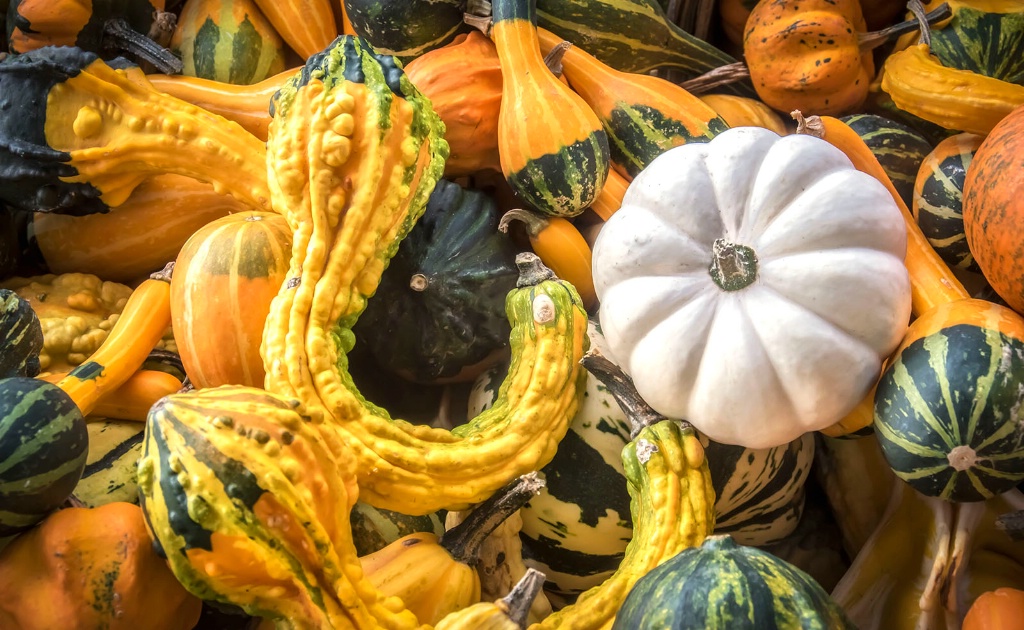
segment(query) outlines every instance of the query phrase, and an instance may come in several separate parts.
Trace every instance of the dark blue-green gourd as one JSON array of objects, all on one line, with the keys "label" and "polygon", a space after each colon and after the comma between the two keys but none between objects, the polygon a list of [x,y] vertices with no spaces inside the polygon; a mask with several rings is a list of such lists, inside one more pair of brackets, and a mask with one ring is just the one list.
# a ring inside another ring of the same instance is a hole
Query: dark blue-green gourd
[{"label": "dark blue-green gourd", "polygon": [[753,547],[739,545],[728,536],[716,535],[707,538],[701,546],[684,550],[643,577],[634,585],[616,617],[611,630],[853,630],[853,626],[839,607],[813,578],[802,571],[771,554]]},{"label": "dark blue-green gourd", "polygon": [[915,180],[922,162],[932,149],[931,143],[920,133],[906,125],[882,116],[871,114],[857,114],[840,118],[861,137],[877,159],[908,207],[912,204]]},{"label": "dark blue-green gourd", "polygon": [[10,289],[0,289],[0,378],[21,377],[33,377],[39,374],[40,370],[39,354],[44,345],[42,328],[38,317],[28,301]]}]

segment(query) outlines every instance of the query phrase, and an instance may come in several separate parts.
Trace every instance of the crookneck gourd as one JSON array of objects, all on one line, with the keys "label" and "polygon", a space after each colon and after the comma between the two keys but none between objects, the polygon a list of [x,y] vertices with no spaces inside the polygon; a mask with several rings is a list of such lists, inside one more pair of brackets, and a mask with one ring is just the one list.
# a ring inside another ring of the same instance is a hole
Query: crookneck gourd
[{"label": "crookneck gourd", "polygon": [[267,189],[265,146],[260,140],[235,123],[153,89],[138,68],[120,60],[107,63],[94,54],[74,47],[45,47],[0,61],[0,128],[0,200],[16,208],[43,212],[52,211],[79,215],[105,211],[124,202],[133,190],[149,176],[162,173],[174,173],[213,183],[215,191],[228,193],[254,209],[268,209],[270,194]]}]

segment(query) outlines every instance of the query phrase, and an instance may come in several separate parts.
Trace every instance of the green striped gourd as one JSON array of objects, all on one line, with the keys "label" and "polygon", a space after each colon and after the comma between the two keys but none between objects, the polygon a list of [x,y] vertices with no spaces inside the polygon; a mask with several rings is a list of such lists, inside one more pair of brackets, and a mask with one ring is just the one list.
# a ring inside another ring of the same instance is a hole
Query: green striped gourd
[{"label": "green striped gourd", "polygon": [[908,207],[912,204],[914,186],[922,161],[932,151],[932,146],[924,136],[908,126],[885,117],[872,114],[857,114],[840,118],[863,139],[879,162]]},{"label": "green striped gourd", "polygon": [[0,378],[21,377],[33,377],[40,373],[39,355],[45,344],[40,320],[28,301],[24,299],[12,290],[0,288]]},{"label": "green striped gourd", "polygon": [[355,34],[367,40],[379,53],[396,56],[405,64],[427,52],[450,43],[458,34],[468,32],[471,28],[462,20],[466,9],[466,0],[341,0]]},{"label": "green striped gourd", "polygon": [[[1019,85],[1024,85],[1024,31],[1024,5],[1018,5],[1016,11],[983,10],[983,3],[953,2],[954,18],[944,28],[932,30],[929,49],[945,67],[966,70]],[[1011,7],[1012,3],[1005,3],[1003,7]]]},{"label": "green striped gourd", "polygon": [[875,428],[884,455],[894,473],[924,495],[956,502],[982,501],[1009,490],[1024,480],[1024,429],[1018,411],[1024,403],[1024,341],[992,327],[954,321],[903,346],[885,370],[875,392]]},{"label": "green striped gourd", "polygon": [[282,40],[252,0],[188,0],[183,7],[170,47],[182,57],[184,75],[239,85],[248,85],[257,83],[284,70],[286,49]]},{"label": "green striped gourd", "polygon": [[88,435],[84,418],[72,399],[57,386],[38,379],[15,377],[0,380],[0,540],[32,526],[62,504],[72,492],[82,473],[88,453]]},{"label": "green striped gourd", "polygon": [[87,425],[89,446],[86,464],[81,477],[74,490],[74,495],[87,507],[97,507],[114,502],[138,503],[137,465],[142,453],[145,424],[137,421],[94,418],[90,417]]},{"label": "green striped gourd", "polygon": [[934,249],[950,267],[977,272],[981,271],[970,250],[964,230],[963,209],[963,188],[967,170],[984,137],[968,133],[960,133],[943,140],[923,159],[915,182],[912,209],[919,226]]},{"label": "green striped gourd", "polygon": [[[536,0],[538,25],[569,41],[613,68],[623,71],[647,74],[657,68],[670,68],[681,72],[685,78],[691,78],[737,60],[710,44],[684,31],[667,18],[663,9],[655,0]],[[722,91],[750,97],[757,96],[748,80],[721,86]]]},{"label": "green striped gourd", "polygon": [[[554,601],[566,601],[600,583],[618,567],[633,531],[620,452],[630,439],[630,424],[608,389],[595,378],[589,376],[582,403],[552,461],[542,470],[548,485],[522,509],[523,527],[520,534],[526,564],[546,573],[545,589]],[[796,528],[803,511],[805,485],[815,453],[813,434],[808,434],[786,445],[769,449],[750,449],[713,442],[698,434],[705,453],[716,494],[716,533],[729,533],[744,544],[767,545],[782,539]],[[468,398],[470,417],[491,406],[508,365],[498,365],[487,370],[476,380]],[[588,329],[591,345],[610,357],[597,323],[591,319]]]},{"label": "green striped gourd", "polygon": [[738,544],[728,536],[716,535],[708,537],[701,546],[684,550],[644,576],[633,587],[615,619],[612,630],[704,630],[708,628],[727,628],[731,630],[762,630],[768,628],[811,630],[853,630],[852,625],[842,610],[814,579],[799,569],[765,551]]},{"label": "green striped gourd", "polygon": [[421,516],[411,516],[388,510],[377,508],[363,502],[357,502],[352,508],[350,519],[353,540],[358,556],[367,555],[383,548],[394,541],[416,532],[431,532],[439,537],[445,532],[444,518],[436,512]]}]

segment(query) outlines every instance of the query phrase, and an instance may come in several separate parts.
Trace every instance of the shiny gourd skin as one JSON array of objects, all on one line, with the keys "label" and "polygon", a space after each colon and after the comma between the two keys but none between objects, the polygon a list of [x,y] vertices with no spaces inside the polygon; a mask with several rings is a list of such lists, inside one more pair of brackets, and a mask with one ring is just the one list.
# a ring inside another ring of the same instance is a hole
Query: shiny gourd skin
[{"label": "shiny gourd skin", "polygon": [[7,10],[9,14],[7,26],[8,44],[12,53],[19,54],[47,46],[75,46],[100,54],[105,24],[108,19],[122,17],[137,31],[144,34],[149,31],[157,12],[163,12],[165,0],[63,0],[59,3],[46,0],[12,0]]},{"label": "shiny gourd skin", "polygon": [[492,4],[493,14],[490,35],[496,46],[501,65],[503,84],[498,130],[498,145],[502,171],[512,188],[534,209],[553,216],[572,217],[582,213],[600,193],[610,169],[609,138],[597,116],[583,99],[549,71],[539,51],[535,0],[497,0]]},{"label": "shiny gourd skin", "polygon": [[755,88],[761,100],[778,111],[789,112],[798,109],[807,114],[831,115],[847,113],[865,101],[874,71],[872,52],[860,50],[857,34],[867,30],[858,0],[806,0],[799,2],[760,2],[753,8],[746,23],[743,43],[745,56]]}]

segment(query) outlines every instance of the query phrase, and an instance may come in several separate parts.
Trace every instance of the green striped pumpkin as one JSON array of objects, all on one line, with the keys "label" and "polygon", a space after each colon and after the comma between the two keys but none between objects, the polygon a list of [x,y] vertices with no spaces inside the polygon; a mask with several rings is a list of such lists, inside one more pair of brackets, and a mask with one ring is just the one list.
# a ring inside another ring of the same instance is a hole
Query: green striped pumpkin
[{"label": "green striped pumpkin", "polygon": [[700,547],[686,549],[662,564],[637,581],[616,616],[612,630],[704,630],[708,628],[726,628],[730,630],[833,630],[854,629],[845,614],[816,581],[804,572],[769,553],[752,547],[739,545],[728,536],[709,536]]},{"label": "green striped pumpkin", "polygon": [[915,182],[912,209],[918,224],[932,246],[946,264],[951,267],[980,273],[980,269],[974,259],[969,247],[964,230],[963,209],[963,188],[967,170],[984,137],[968,133],[962,133],[950,137],[938,143],[922,162]]},{"label": "green striped pumpkin", "polygon": [[[679,71],[685,79],[697,76],[724,65],[735,63],[735,59],[712,45],[684,31],[666,17],[664,10],[656,0],[537,0],[537,24],[561,37],[610,66],[622,71],[646,74],[655,69],[668,68]],[[749,97],[757,96],[750,81],[739,81],[719,87],[721,91]]]},{"label": "green striped pumpkin", "polygon": [[137,465],[142,453],[145,424],[136,421],[90,418],[87,425],[89,440],[88,456],[81,478],[74,490],[75,497],[88,507],[97,507],[114,502],[138,503]]},{"label": "green striped pumpkin", "polygon": [[981,501],[1011,489],[1024,479],[1024,428],[1019,411],[1024,400],[1024,343],[997,330],[968,324],[955,324],[916,340],[903,349],[885,371],[876,391],[874,425],[884,455],[894,473],[922,494],[956,502]]},{"label": "green striped pumpkin", "polygon": [[71,398],[57,386],[38,379],[15,377],[0,380],[0,539],[32,526],[62,504],[72,492],[82,473],[88,453],[88,435],[84,418]]},{"label": "green striped pumpkin", "polygon": [[405,63],[429,51],[448,44],[459,34],[468,32],[471,28],[463,20],[467,0],[343,0],[344,7],[355,34],[367,40],[378,52],[395,56]]},{"label": "green striped pumpkin", "polygon": [[[546,590],[553,601],[567,602],[585,590],[602,582],[618,567],[633,531],[621,453],[630,438],[630,425],[611,393],[595,378],[588,378],[583,401],[552,461],[542,470],[548,485],[523,508],[521,536],[526,564],[546,573]],[[794,532],[803,512],[804,488],[814,458],[814,434],[807,434],[791,443],[776,448],[756,450],[713,442],[701,435],[716,495],[716,533],[729,533],[745,544],[764,545],[773,543]],[[508,365],[498,365],[484,372],[475,382],[469,396],[469,418],[490,406],[496,397]],[[591,345],[610,357],[596,321],[590,320],[588,329]]]},{"label": "green striped pumpkin", "polygon": [[1024,4],[1015,12],[1000,13],[984,11],[970,6],[966,3],[955,3],[954,8],[954,17],[944,28],[933,30],[930,45],[930,52],[937,57],[943,66],[974,72],[1019,85],[1024,85]]},{"label": "green striped pumpkin", "polygon": [[282,40],[252,0],[188,0],[184,6],[171,42],[171,49],[182,57],[183,75],[240,85],[250,85],[261,81],[284,70],[286,49]]},{"label": "green striped pumpkin", "polygon": [[439,537],[445,532],[444,518],[439,512],[421,516],[411,516],[388,510],[377,508],[361,501],[354,504],[350,516],[353,540],[358,556],[368,555],[407,535],[418,532],[432,532]]},{"label": "green striped pumpkin", "polygon": [[21,377],[33,377],[40,373],[39,355],[44,345],[43,331],[38,317],[28,301],[10,289],[0,289],[0,378]]},{"label": "green striped pumpkin", "polygon": [[914,185],[922,160],[932,151],[932,146],[924,136],[908,126],[885,117],[872,114],[858,114],[840,118],[861,137],[876,157],[902,198],[909,208],[912,204]]}]

